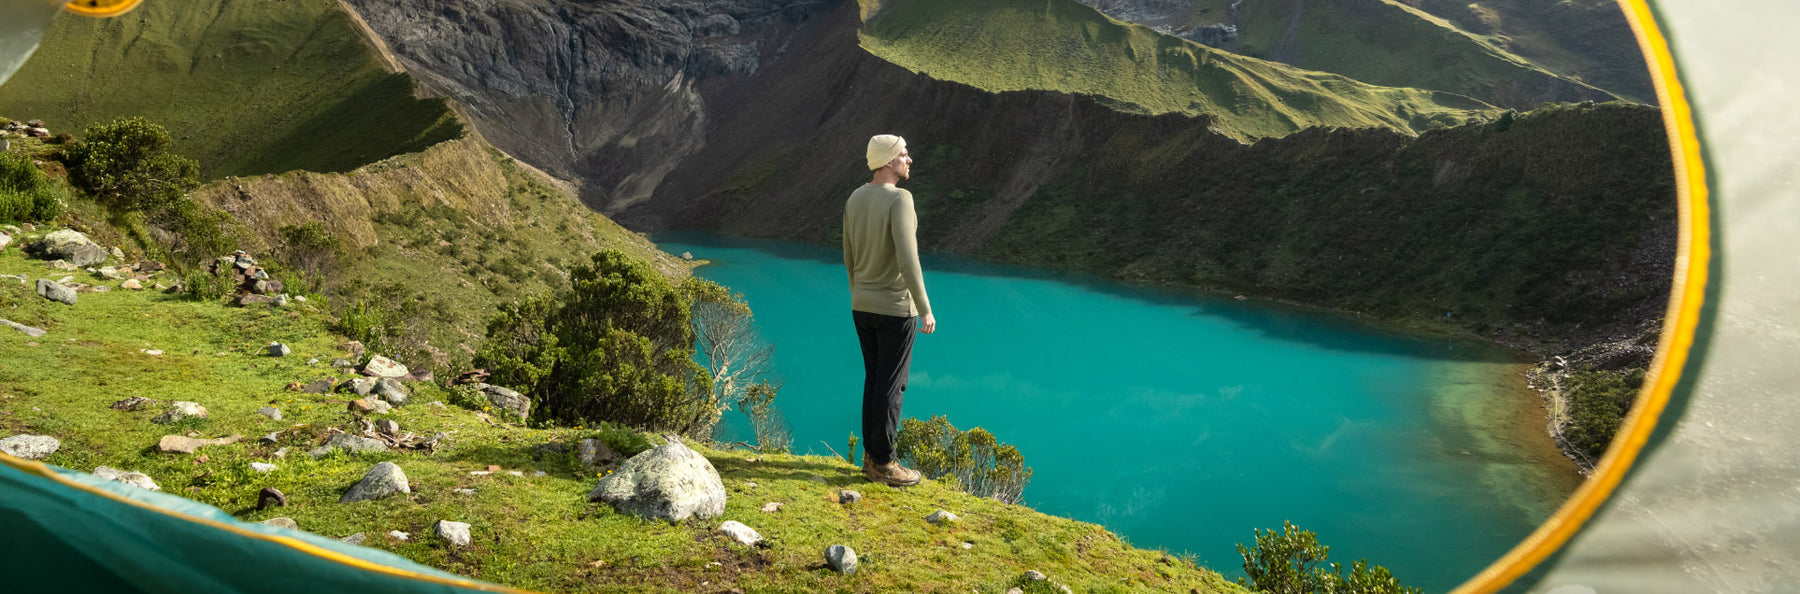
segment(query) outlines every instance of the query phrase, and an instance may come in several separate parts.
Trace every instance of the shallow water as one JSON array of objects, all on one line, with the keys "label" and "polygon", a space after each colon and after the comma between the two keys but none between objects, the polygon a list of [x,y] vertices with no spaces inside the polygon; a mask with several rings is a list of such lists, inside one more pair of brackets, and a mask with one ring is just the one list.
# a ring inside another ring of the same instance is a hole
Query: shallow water
[{"label": "shallow water", "polygon": [[[1043,512],[1103,524],[1137,546],[1195,555],[1199,563],[1234,578],[1242,574],[1234,544],[1253,540],[1253,529],[1279,528],[1284,519],[1315,532],[1341,564],[1363,558],[1390,568],[1404,583],[1437,592],[1452,588],[1519,542],[1572,491],[1580,478],[1544,435],[1538,399],[1523,387],[1523,359],[1516,354],[1470,343],[1398,335],[1316,314],[1199,297],[1169,295],[1090,279],[943,259],[927,259],[927,285],[940,330],[917,338],[904,414],[921,419],[942,414],[960,429],[981,426],[1020,449],[1035,473],[1024,502]],[[670,234],[657,238],[663,249],[712,261],[695,272],[745,294],[763,334],[776,344],[776,366],[786,382],[778,400],[802,453],[842,452],[860,417],[861,361],[850,316],[841,255],[836,249],[793,243]],[[724,427],[732,439],[749,439],[748,424],[734,411]]]}]

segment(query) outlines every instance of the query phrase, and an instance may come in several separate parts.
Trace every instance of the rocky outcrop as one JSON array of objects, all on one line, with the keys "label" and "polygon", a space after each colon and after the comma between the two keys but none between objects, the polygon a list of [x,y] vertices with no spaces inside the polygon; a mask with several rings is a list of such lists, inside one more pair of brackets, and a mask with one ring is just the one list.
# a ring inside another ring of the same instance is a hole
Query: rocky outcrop
[{"label": "rocky outcrop", "polygon": [[590,500],[607,502],[620,512],[634,516],[678,522],[691,517],[710,519],[723,514],[726,501],[726,492],[717,471],[706,458],[679,443],[671,443],[641,453],[624,462],[615,472],[601,479],[589,496]]}]

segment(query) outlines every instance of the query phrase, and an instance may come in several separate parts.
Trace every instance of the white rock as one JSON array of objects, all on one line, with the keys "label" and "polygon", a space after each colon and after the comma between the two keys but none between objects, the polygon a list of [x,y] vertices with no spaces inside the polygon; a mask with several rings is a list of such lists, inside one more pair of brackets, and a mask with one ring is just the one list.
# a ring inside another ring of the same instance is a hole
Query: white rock
[{"label": "white rock", "polygon": [[409,540],[409,534],[405,532],[395,530],[389,532],[388,535],[393,538],[404,541]]},{"label": "white rock", "polygon": [[954,522],[958,520],[958,516],[945,510],[939,509],[934,512],[925,518],[929,523],[940,525]]},{"label": "white rock", "polygon": [[716,470],[707,459],[677,441],[641,453],[624,462],[615,472],[601,479],[589,496],[590,500],[605,501],[621,512],[645,518],[653,518],[679,522],[691,516],[708,519],[724,514],[726,491]]},{"label": "white rock", "polygon": [[52,437],[37,435],[15,435],[0,440],[0,452],[16,457],[29,460],[39,460],[57,451],[60,447],[60,441]]},{"label": "white rock", "polygon": [[769,513],[773,513],[778,511],[786,504],[779,502],[767,502],[760,508],[762,512]]},{"label": "white rock", "polygon": [[411,493],[407,478],[402,470],[392,462],[383,462],[370,469],[362,479],[341,497],[340,503],[347,503],[375,499],[396,493]]},{"label": "white rock", "polygon": [[436,525],[436,531],[439,537],[443,538],[453,546],[460,547],[468,547],[471,543],[470,524],[459,522],[440,520]]},{"label": "white rock", "polygon": [[762,536],[756,531],[748,526],[736,521],[725,521],[720,525],[719,530],[723,532],[741,544],[748,546],[753,546],[762,540]]},{"label": "white rock", "polygon": [[856,553],[850,547],[843,545],[832,545],[826,550],[825,554],[828,566],[835,571],[846,574],[854,574],[858,565]]},{"label": "white rock", "polygon": [[292,529],[298,530],[297,523],[292,518],[286,517],[279,517],[266,520],[260,523],[264,525]]},{"label": "white rock", "polygon": [[178,401],[171,404],[168,411],[152,420],[153,422],[163,424],[171,423],[191,417],[207,418],[209,413],[205,407],[193,402]]},{"label": "white rock", "polygon": [[271,464],[256,462],[249,463],[249,465],[252,470],[258,473],[266,473],[278,469],[278,467]]},{"label": "white rock", "polygon": [[92,474],[101,478],[124,483],[141,488],[154,491],[161,490],[159,486],[148,476],[140,472],[127,472],[103,466],[95,468]]}]

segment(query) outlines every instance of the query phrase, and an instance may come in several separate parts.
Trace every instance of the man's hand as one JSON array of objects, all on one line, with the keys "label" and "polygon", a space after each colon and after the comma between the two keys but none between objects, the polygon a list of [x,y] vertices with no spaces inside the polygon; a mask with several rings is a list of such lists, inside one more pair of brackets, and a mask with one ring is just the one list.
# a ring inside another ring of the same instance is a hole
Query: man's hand
[{"label": "man's hand", "polygon": [[932,334],[935,330],[935,318],[933,314],[927,313],[920,318],[920,322],[918,326],[918,332],[925,334]]}]

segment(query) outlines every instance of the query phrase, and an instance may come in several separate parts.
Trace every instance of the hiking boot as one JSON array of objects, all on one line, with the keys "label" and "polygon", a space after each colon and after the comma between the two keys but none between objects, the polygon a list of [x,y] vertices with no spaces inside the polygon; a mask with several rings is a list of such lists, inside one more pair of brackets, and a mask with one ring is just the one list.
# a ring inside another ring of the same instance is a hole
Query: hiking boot
[{"label": "hiking boot", "polygon": [[897,487],[917,485],[922,479],[921,473],[915,470],[902,467],[896,462],[891,461],[884,464],[871,466],[865,458],[863,471],[866,478],[870,481]]}]

